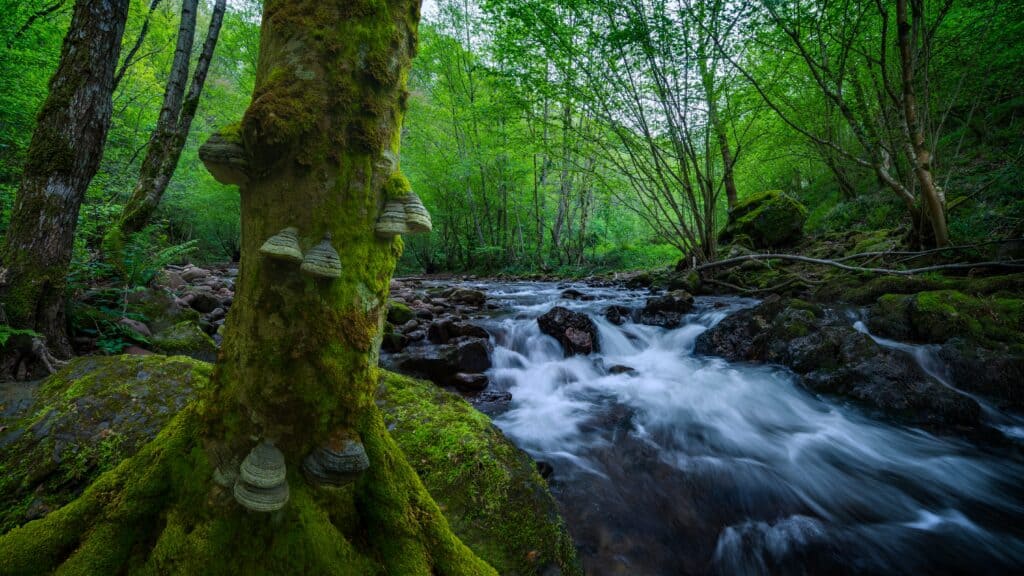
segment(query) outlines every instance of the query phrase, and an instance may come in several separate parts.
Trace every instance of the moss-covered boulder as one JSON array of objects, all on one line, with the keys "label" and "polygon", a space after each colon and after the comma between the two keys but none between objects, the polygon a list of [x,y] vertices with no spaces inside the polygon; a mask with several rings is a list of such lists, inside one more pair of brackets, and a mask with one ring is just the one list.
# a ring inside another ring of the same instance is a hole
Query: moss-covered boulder
[{"label": "moss-covered boulder", "polygon": [[737,203],[729,214],[727,225],[720,235],[719,242],[724,245],[742,238],[755,249],[780,247],[794,244],[802,238],[804,225],[807,215],[807,209],[801,203],[781,191],[773,190],[748,197]]},{"label": "moss-covered boulder", "polygon": [[391,433],[448,519],[453,531],[477,554],[503,575],[578,573],[573,545],[563,525],[555,503],[531,458],[508,441],[486,416],[474,409],[460,397],[429,383],[386,372],[382,377],[378,398]]},{"label": "moss-covered boulder", "polygon": [[956,290],[921,291],[912,295],[888,294],[881,296],[871,310],[869,317],[869,327],[880,335],[900,340],[930,343],[943,343],[954,337],[960,337],[988,347],[1006,347],[1014,351],[1021,351],[1024,347],[1024,300],[1010,297],[975,297]]},{"label": "moss-covered boulder", "polygon": [[[144,448],[176,415],[192,407],[198,391],[207,386],[213,366],[184,357],[126,356],[76,358],[67,368],[37,385],[32,402],[0,422],[0,535],[32,519],[41,517],[77,498],[98,476]],[[378,399],[393,436],[448,519],[456,535],[502,574],[579,574],[575,553],[552,498],[529,457],[509,442],[485,417],[460,398],[431,384],[383,372]]]},{"label": "moss-covered boulder", "polygon": [[34,392],[31,403],[25,403],[19,413],[10,414],[0,425],[7,430],[0,437],[0,534],[27,520],[41,516],[73,499],[98,475],[110,469],[156,436],[169,419],[193,399],[197,390],[206,386],[213,366],[186,357],[142,356],[124,356],[76,358],[64,369],[42,382]]},{"label": "moss-covered boulder", "polygon": [[215,362],[217,355],[217,346],[213,339],[194,321],[184,321],[154,335],[151,340],[153,346],[156,351],[168,355],[182,355],[206,362]]},{"label": "moss-covered boulder", "polygon": [[408,306],[400,302],[390,301],[388,305],[387,318],[388,322],[396,326],[400,326],[413,319],[416,318],[416,313]]}]

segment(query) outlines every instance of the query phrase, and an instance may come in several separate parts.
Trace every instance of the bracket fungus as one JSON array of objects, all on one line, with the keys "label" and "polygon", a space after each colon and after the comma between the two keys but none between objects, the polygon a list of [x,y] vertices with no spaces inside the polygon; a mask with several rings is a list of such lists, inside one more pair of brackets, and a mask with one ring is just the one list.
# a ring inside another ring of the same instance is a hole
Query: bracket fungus
[{"label": "bracket fungus", "polygon": [[226,137],[221,131],[211,135],[200,147],[198,153],[199,157],[205,166],[218,182],[229,185],[243,185],[249,181],[249,160],[245,149],[239,142]]},{"label": "bracket fungus", "polygon": [[376,224],[375,229],[378,236],[385,238],[391,238],[395,236],[409,232],[406,222],[406,214],[404,204],[399,200],[390,200],[385,204],[384,209]]},{"label": "bracket fungus", "polygon": [[309,481],[314,484],[333,486],[342,486],[355,479],[358,474],[369,468],[370,462],[364,447],[360,441],[351,439],[345,439],[325,446],[321,446],[313,450],[303,461],[302,469]]},{"label": "bracket fungus", "polygon": [[321,242],[307,252],[300,268],[302,272],[308,275],[319,278],[335,279],[341,277],[342,267],[340,258],[338,253],[331,244],[331,234],[326,234]]},{"label": "bracket fungus", "polygon": [[429,233],[432,229],[432,224],[429,212],[424,205],[418,195],[410,191],[407,195],[400,198],[404,205],[405,220],[406,226],[411,233]]},{"label": "bracket fungus", "polygon": [[264,440],[255,446],[242,462],[233,492],[236,501],[248,510],[256,512],[271,512],[281,509],[289,500],[289,487],[286,480],[286,470],[284,456],[274,445]]},{"label": "bracket fungus", "polygon": [[266,240],[260,249],[261,253],[271,258],[296,262],[302,262],[304,257],[299,244],[298,233],[298,229],[294,227],[287,227]]}]

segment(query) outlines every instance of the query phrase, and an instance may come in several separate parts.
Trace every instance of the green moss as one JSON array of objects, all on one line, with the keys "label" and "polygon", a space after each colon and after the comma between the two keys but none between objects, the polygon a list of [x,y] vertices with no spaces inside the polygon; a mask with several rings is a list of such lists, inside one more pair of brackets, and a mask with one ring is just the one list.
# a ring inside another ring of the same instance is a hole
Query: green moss
[{"label": "green moss", "polygon": [[871,327],[891,337],[927,342],[941,343],[955,337],[961,337],[987,347],[1008,347],[1013,350],[1024,350],[1024,300],[1017,298],[987,297],[973,297],[956,290],[923,291],[912,295],[889,294],[881,296],[872,311]]},{"label": "green moss", "polygon": [[720,243],[724,245],[736,239],[748,237],[753,247],[775,247],[793,243],[801,237],[808,210],[795,199],[778,190],[772,190],[749,196],[737,203],[729,213],[729,221],[720,236]]},{"label": "green moss", "polygon": [[204,361],[213,362],[217,355],[217,344],[194,321],[184,321],[178,323],[166,330],[158,333],[152,337],[151,341],[156,351],[170,355],[185,355]]},{"label": "green moss", "polygon": [[556,566],[566,575],[579,573],[572,543],[557,513],[557,509],[531,459],[507,440],[491,423],[489,419],[460,398],[431,384],[390,373],[383,373],[380,395],[391,432],[431,494],[441,504],[453,529],[466,544],[504,575],[543,573],[548,565]]},{"label": "green moss", "polygon": [[406,305],[400,302],[390,301],[388,307],[387,318],[390,323],[394,325],[400,325],[404,324],[410,320],[414,319],[416,315],[414,311]]}]

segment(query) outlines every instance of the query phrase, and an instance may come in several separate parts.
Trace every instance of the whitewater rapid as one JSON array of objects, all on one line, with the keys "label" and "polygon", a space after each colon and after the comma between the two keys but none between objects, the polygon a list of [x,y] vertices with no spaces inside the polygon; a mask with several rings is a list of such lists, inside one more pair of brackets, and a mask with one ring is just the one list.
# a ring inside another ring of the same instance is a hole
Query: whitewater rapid
[{"label": "whitewater rapid", "polygon": [[[757,303],[750,299],[701,297],[682,327],[672,330],[630,323],[615,327],[600,312],[609,305],[642,306],[644,292],[574,286],[595,299],[586,301],[561,299],[561,285],[534,283],[480,284],[507,312],[483,322],[495,344],[490,388],[511,393],[509,408],[494,421],[518,446],[555,469],[549,482],[578,545],[588,574],[1007,574],[1024,572],[1024,466],[1014,447],[986,450],[967,442],[873,419],[840,399],[819,397],[804,390],[791,372],[778,367],[732,363],[692,353],[697,336],[734,311]],[[565,358],[557,341],[540,333],[535,319],[556,304],[589,314],[598,326],[601,353]]]}]

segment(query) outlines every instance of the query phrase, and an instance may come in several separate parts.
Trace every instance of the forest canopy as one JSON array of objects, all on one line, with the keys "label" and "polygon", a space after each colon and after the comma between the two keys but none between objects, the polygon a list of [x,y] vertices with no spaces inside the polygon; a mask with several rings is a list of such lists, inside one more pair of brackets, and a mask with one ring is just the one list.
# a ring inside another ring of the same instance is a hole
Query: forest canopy
[{"label": "forest canopy", "polygon": [[[650,1],[442,0],[425,5],[419,52],[409,80],[411,95],[404,131],[403,165],[412,185],[435,216],[436,234],[410,240],[399,270],[509,272],[635,269],[673,263],[683,256],[712,260],[731,204],[769,190],[782,190],[808,207],[807,232],[894,230],[904,246],[936,246],[932,221],[942,221],[947,243],[1021,235],[1021,123],[1022,23],[1016,3],[915,0],[907,3],[809,0],[787,2],[666,0]],[[230,1],[197,111],[163,201],[128,246],[133,262],[188,252],[198,262],[237,258],[239,243],[238,196],[202,170],[197,147],[216,129],[238,121],[252,93],[259,47],[260,3]],[[103,242],[139,184],[174,63],[182,3],[133,0],[127,20],[110,129],[100,166],[83,204],[72,263],[73,284],[126,265],[101,256]],[[0,16],[0,48],[4,70],[0,87],[0,234],[7,226],[36,117],[56,65],[73,3],[59,0],[12,2]],[[200,1],[190,61],[194,69],[215,4]],[[897,4],[905,4],[910,79],[903,82]],[[912,89],[916,119],[908,125],[904,93]],[[924,182],[930,182],[939,205],[935,214]]]}]

